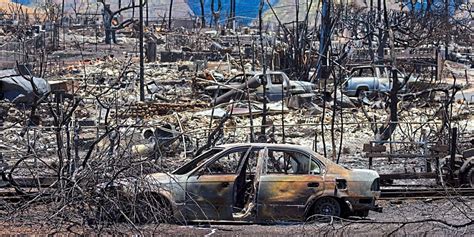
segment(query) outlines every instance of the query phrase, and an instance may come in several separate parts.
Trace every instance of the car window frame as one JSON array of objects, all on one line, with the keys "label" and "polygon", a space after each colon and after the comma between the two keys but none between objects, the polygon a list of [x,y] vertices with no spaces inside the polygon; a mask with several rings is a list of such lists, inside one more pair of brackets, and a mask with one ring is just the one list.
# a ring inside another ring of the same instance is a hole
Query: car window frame
[{"label": "car window frame", "polygon": [[[286,82],[285,78],[282,73],[271,73],[267,74],[267,81],[270,81],[272,85],[276,85],[280,86],[280,85],[284,86],[285,84],[285,80]],[[274,78],[276,77],[280,77],[281,79],[281,83],[279,82],[280,83],[275,83],[273,79]]]},{"label": "car window frame", "polygon": [[[207,159],[207,160],[190,172],[189,176],[200,176],[203,174],[199,174],[200,170],[204,170],[205,167],[211,164],[221,158],[240,149],[241,149],[245,152],[246,152],[250,149],[252,149],[252,146],[241,146],[239,147],[233,147],[225,149],[222,151]],[[243,158],[240,158],[238,165],[238,169],[235,174],[237,175],[238,174],[240,169],[241,169],[241,165]],[[204,174],[207,175],[212,175],[210,176],[219,175],[233,175],[231,174]]]},{"label": "car window frame", "polygon": [[[376,71],[373,67],[356,67],[352,69],[350,73],[350,77],[376,77],[377,72]],[[372,76],[364,76],[362,72],[367,69],[367,70],[371,70],[372,74]],[[358,75],[353,75],[355,73]]]},{"label": "car window frame", "polygon": [[291,173],[293,174],[277,173],[267,173],[261,175],[309,175],[322,176],[326,174],[327,168],[326,170],[326,165],[316,157],[314,155],[303,150],[291,148],[273,147],[269,146],[265,146],[269,151],[273,150],[280,151],[290,151],[302,153],[308,157],[317,164],[319,165],[320,169],[321,170],[319,174],[311,174],[308,169],[308,173],[306,174],[299,174]]},{"label": "car window frame", "polygon": [[377,70],[378,69],[377,71],[378,75],[379,73],[378,78],[386,78],[390,80],[391,80],[391,76],[390,72],[391,72],[388,68],[387,66],[381,65],[380,66],[376,66]]},{"label": "car window frame", "polygon": [[[182,168],[196,161],[197,160],[201,159],[201,156],[205,155],[205,154],[213,149],[216,149],[216,147],[214,147],[212,148],[207,150],[190,161],[189,161],[182,165],[178,168],[172,171],[171,173],[174,174],[180,170]],[[211,159],[217,155],[218,155],[226,150],[224,147],[223,149],[213,155],[212,154],[209,158],[208,156],[207,159],[203,159],[204,161],[202,164],[196,166],[196,167],[185,173],[179,174],[177,175],[184,175],[192,173],[195,170],[203,164],[207,162],[205,161],[207,160]]]}]

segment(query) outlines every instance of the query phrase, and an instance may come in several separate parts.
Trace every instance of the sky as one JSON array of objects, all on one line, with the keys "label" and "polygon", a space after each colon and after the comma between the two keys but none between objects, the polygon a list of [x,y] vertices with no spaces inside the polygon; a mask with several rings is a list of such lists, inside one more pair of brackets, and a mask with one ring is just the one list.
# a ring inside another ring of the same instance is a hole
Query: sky
[{"label": "sky", "polygon": [[[244,24],[248,24],[258,17],[258,8],[261,0],[236,0],[236,16],[238,21]],[[200,16],[201,14],[200,0],[187,0],[188,4],[195,14],[195,15]],[[221,20],[225,20],[226,16],[228,16],[230,8],[230,0],[222,0]],[[208,23],[211,18],[211,0],[205,0],[205,14]],[[274,4],[278,2],[278,0],[270,0],[270,4]],[[217,4],[218,0],[214,0],[215,10],[217,10]],[[265,3],[264,12],[268,7]]]},{"label": "sky", "polygon": [[[258,7],[261,0],[236,0],[236,11],[237,21],[238,21],[244,24],[248,24],[258,17]],[[174,0],[173,15],[184,16],[190,13],[199,16],[201,15],[200,0]],[[161,17],[167,13],[170,0],[149,0],[151,14]],[[225,21],[229,13],[230,5],[230,0],[222,0],[221,21]],[[42,2],[42,0],[0,0],[0,2],[15,2],[30,6],[37,2]],[[211,0],[204,0],[205,4],[205,14],[208,23],[211,19]],[[65,0],[66,4],[66,9],[73,5],[74,0]],[[118,0],[105,0],[110,3],[112,6],[117,4]],[[77,0],[83,4],[86,2],[94,3],[98,1],[95,0],[87,0],[85,1]],[[126,5],[131,0],[122,0],[122,4]],[[270,4],[276,4],[279,0],[270,0]],[[217,9],[217,4],[218,0],[215,0],[215,9]],[[263,11],[267,10],[268,6],[266,4]],[[63,0],[52,0],[59,3]]]},{"label": "sky", "polygon": [[[236,0],[236,11],[237,21],[245,25],[249,24],[258,18],[258,7],[261,0]],[[186,18],[193,14],[197,16],[201,16],[200,0],[174,0],[173,16],[179,18]],[[168,14],[170,0],[148,0],[150,9],[150,18],[162,18]],[[285,15],[288,15],[281,9],[294,9],[288,2],[292,2],[293,1],[273,0],[269,0],[282,19],[285,19]],[[401,0],[407,3],[407,7],[410,9],[421,10],[426,8],[427,0],[417,0],[414,5],[410,4],[411,0]],[[97,3],[97,0],[64,0],[66,3],[66,11],[71,8],[75,2],[84,7],[88,3],[93,4]],[[221,23],[225,22],[227,17],[229,14],[230,4],[230,0],[222,0],[222,6],[221,15],[220,19]],[[0,5],[5,5],[10,2],[13,2],[31,6],[38,2],[42,2],[45,0],[0,0]],[[204,0],[205,4],[205,10],[206,22],[210,23],[212,18],[211,9],[211,0]],[[443,4],[444,0],[433,0],[433,8],[439,7]],[[449,10],[451,14],[454,14],[454,0],[449,0],[450,6]],[[119,0],[105,0],[106,2],[111,3],[113,9],[117,4]],[[131,0],[121,0],[123,5],[127,5]],[[214,0],[215,8],[216,10],[218,0]],[[268,5],[265,3],[264,11],[268,10]],[[60,4],[63,0],[52,0]],[[463,2],[467,0],[459,0]],[[279,6],[283,4],[284,6]]]}]

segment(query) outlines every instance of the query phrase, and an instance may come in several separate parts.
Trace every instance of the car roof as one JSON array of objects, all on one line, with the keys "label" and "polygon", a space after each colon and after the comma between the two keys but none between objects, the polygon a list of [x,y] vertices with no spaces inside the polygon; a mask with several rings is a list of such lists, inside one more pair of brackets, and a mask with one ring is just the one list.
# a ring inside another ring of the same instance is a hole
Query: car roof
[{"label": "car roof", "polygon": [[399,69],[395,67],[390,65],[379,64],[375,64],[373,65],[361,65],[353,66],[351,69],[369,68],[373,68],[376,67],[381,68],[379,67],[387,68],[391,67],[392,68]]},{"label": "car roof", "polygon": [[[247,72],[244,74],[251,75],[259,75],[263,74],[263,71],[249,71],[251,72]],[[281,74],[285,73],[282,71],[278,71],[268,70],[267,69],[266,74]],[[238,75],[243,75],[243,73],[242,73]]]},{"label": "car roof", "polygon": [[224,144],[218,145],[215,147],[220,147],[227,148],[231,147],[248,146],[270,146],[287,147],[296,147],[300,148],[304,147],[304,146],[292,144],[285,144],[267,143],[230,143],[228,144]]},{"label": "car roof", "polygon": [[319,159],[323,161],[327,164],[328,162],[330,163],[334,163],[329,159],[328,159],[321,155],[316,153],[311,149],[309,147],[300,145],[292,144],[286,144],[266,143],[232,143],[228,144],[224,144],[215,146],[217,148],[227,149],[231,148],[246,147],[250,146],[257,147],[262,147],[283,148],[287,148],[300,150],[309,153]]}]

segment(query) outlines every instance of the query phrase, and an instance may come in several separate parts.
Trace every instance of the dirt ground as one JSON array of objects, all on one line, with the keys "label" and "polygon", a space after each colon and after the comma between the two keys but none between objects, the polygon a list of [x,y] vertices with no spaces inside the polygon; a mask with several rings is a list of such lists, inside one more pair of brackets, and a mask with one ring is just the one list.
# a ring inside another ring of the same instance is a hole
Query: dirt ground
[{"label": "dirt ground", "polygon": [[384,209],[383,213],[371,212],[368,218],[364,219],[356,218],[343,220],[335,219],[328,223],[321,223],[317,222],[292,224],[288,223],[282,223],[270,225],[251,225],[221,224],[187,225],[167,224],[136,226],[122,224],[109,227],[94,227],[73,223],[63,224],[38,221],[43,223],[34,225],[35,221],[25,220],[8,221],[6,215],[0,218],[0,235],[43,235],[56,234],[61,235],[70,234],[105,235],[111,234],[116,235],[149,235],[172,236],[232,236],[236,235],[243,236],[251,235],[276,236],[311,236],[315,235],[362,236],[389,235],[402,236],[474,236],[473,217],[474,199],[462,198],[451,198],[435,200],[430,199],[418,200],[404,200],[380,201],[379,203]]}]

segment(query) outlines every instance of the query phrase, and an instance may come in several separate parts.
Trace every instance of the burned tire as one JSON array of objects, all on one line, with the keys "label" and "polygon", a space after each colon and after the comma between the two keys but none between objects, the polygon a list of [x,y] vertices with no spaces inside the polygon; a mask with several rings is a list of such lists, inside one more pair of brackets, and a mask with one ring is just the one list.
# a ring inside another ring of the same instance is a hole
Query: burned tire
[{"label": "burned tire", "polygon": [[465,184],[469,185],[472,188],[474,188],[474,167],[470,167],[470,169],[464,174],[466,174],[464,178]]},{"label": "burned tire", "polygon": [[130,201],[123,193],[118,190],[114,188],[109,188],[102,191],[98,196],[100,197],[97,204],[97,219],[101,221],[112,222],[126,222],[127,218],[127,210],[130,210]]},{"label": "burned tire", "polygon": [[365,87],[360,87],[362,88],[357,88],[355,96],[358,98],[362,99],[369,90],[369,89]]},{"label": "burned tire", "polygon": [[353,214],[356,216],[363,217],[366,218],[364,217],[368,217],[369,213],[369,210],[366,210],[362,211],[357,211]]},{"label": "burned tire", "polygon": [[313,205],[312,210],[312,214],[313,216],[309,218],[315,220],[319,221],[326,222],[331,220],[331,217],[340,217],[343,212],[341,205],[337,199],[330,197],[325,197],[318,199]]},{"label": "burned tire", "polygon": [[135,222],[140,224],[159,223],[167,223],[172,221],[172,209],[170,204],[168,200],[160,195],[151,193],[144,193],[137,197],[136,203],[133,214]]}]

